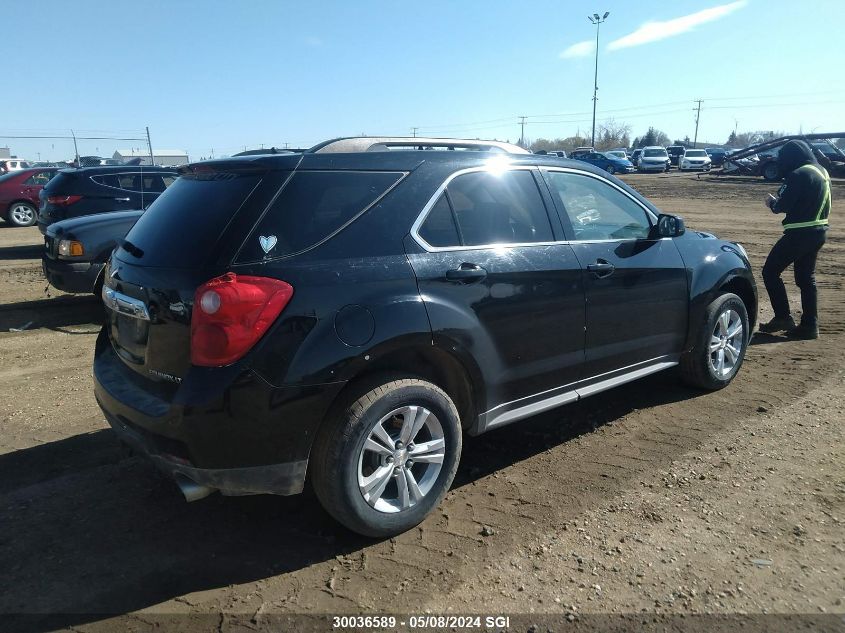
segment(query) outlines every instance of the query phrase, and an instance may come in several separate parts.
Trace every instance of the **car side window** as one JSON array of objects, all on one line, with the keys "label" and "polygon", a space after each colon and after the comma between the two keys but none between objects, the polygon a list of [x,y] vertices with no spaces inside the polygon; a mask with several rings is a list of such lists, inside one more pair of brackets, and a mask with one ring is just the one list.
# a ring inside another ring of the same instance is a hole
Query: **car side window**
[{"label": "car side window", "polygon": [[430,245],[438,247],[445,247],[461,245],[462,241],[458,232],[453,212],[445,193],[440,196],[435,205],[431,209],[419,231],[419,235]]},{"label": "car side window", "polygon": [[651,223],[647,212],[630,198],[609,184],[599,179],[568,172],[548,172],[549,183],[553,193],[557,197],[570,221],[576,240],[618,240],[647,238],[651,230]]},{"label": "car side window", "polygon": [[[494,244],[549,242],[555,240],[545,206],[532,174],[526,170],[514,170],[503,173],[477,172],[460,175],[453,179],[421,227],[420,236],[433,246],[476,246]],[[425,238],[427,234],[438,243],[434,243]],[[453,227],[449,228],[450,215]]]},{"label": "car side window", "polygon": [[118,180],[118,176],[113,174],[105,174],[107,175],[93,176],[92,179],[93,181],[101,185],[115,188],[119,188],[120,184]]},{"label": "car side window", "polygon": [[143,174],[143,191],[147,193],[161,193],[166,189],[165,184],[161,174]]},{"label": "car side window", "polygon": [[140,174],[126,173],[117,175],[118,184],[119,188],[131,191],[141,191]]},{"label": "car side window", "polygon": [[24,181],[23,185],[38,186],[42,186],[47,184],[52,177],[56,172],[36,172]]}]

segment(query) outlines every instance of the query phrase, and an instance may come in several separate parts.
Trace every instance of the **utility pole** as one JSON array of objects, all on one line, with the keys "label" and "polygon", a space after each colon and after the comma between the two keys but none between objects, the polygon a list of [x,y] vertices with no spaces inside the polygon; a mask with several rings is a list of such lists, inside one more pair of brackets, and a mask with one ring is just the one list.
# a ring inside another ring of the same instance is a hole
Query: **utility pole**
[{"label": "utility pole", "polygon": [[417,130],[420,128],[416,127],[412,127],[412,136],[415,137],[417,136]]},{"label": "utility pole", "polygon": [[598,60],[599,48],[599,40],[600,24],[604,22],[610,14],[606,11],[602,17],[597,13],[593,14],[593,16],[588,16],[588,20],[597,27],[596,36],[595,64],[594,85],[593,106],[592,123],[591,146],[595,148],[595,123],[596,117],[597,95],[598,86],[597,85]]},{"label": "utility pole", "polygon": [[693,144],[693,148],[697,148],[697,138],[699,123],[701,106],[702,100],[700,99],[696,101],[698,105],[696,110],[695,129],[694,139]]},{"label": "utility pole", "polygon": [[527,116],[520,116],[521,122],[520,120],[521,131],[520,142],[520,146],[525,147],[525,140],[524,129],[526,121]]},{"label": "utility pole", "polygon": [[149,127],[147,125],[146,130],[146,135],[148,146],[149,153],[150,157],[150,164],[151,166],[155,165],[154,156],[152,147],[150,137]]},{"label": "utility pole", "polygon": [[78,150],[77,141],[75,135],[75,134],[71,128],[71,133],[73,138],[75,153],[75,158],[77,167],[81,167],[80,160],[80,158]]}]

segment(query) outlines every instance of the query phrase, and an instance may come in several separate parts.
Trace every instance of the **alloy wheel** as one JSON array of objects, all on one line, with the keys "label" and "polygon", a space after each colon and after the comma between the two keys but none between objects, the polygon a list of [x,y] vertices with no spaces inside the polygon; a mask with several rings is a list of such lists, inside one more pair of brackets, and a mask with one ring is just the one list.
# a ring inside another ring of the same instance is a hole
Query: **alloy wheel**
[{"label": "alloy wheel", "polygon": [[739,314],[734,309],[729,309],[721,313],[718,318],[710,339],[709,349],[710,353],[709,358],[710,366],[715,375],[720,378],[724,378],[730,375],[740,360],[745,342],[743,322]]},{"label": "alloy wheel", "polygon": [[10,216],[13,223],[19,226],[27,226],[32,224],[35,218],[34,211],[29,205],[21,204],[19,203],[12,206],[10,212]]},{"label": "alloy wheel", "polygon": [[441,471],[445,455],[446,444],[442,424],[431,411],[422,406],[404,406],[393,411],[379,420],[372,428],[359,454],[357,475],[360,492],[369,505],[380,512],[393,513],[408,509],[420,502],[432,489]]}]

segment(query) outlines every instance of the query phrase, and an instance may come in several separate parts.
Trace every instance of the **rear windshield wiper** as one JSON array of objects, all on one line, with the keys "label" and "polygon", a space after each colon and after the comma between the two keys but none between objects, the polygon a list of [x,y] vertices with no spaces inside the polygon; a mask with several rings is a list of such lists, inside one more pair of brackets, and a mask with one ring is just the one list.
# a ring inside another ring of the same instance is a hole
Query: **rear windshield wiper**
[{"label": "rear windshield wiper", "polygon": [[123,239],[119,242],[121,247],[136,258],[140,258],[144,256],[144,251],[127,240]]}]

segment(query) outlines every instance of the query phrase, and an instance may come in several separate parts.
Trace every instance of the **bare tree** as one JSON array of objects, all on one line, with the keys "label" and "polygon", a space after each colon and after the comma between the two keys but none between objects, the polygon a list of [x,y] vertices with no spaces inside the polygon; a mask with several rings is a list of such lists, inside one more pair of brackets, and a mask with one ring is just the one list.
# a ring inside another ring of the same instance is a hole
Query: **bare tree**
[{"label": "bare tree", "polygon": [[596,141],[596,150],[607,150],[620,147],[628,148],[630,144],[630,136],[631,126],[625,123],[618,123],[612,117],[599,125],[599,131]]}]

